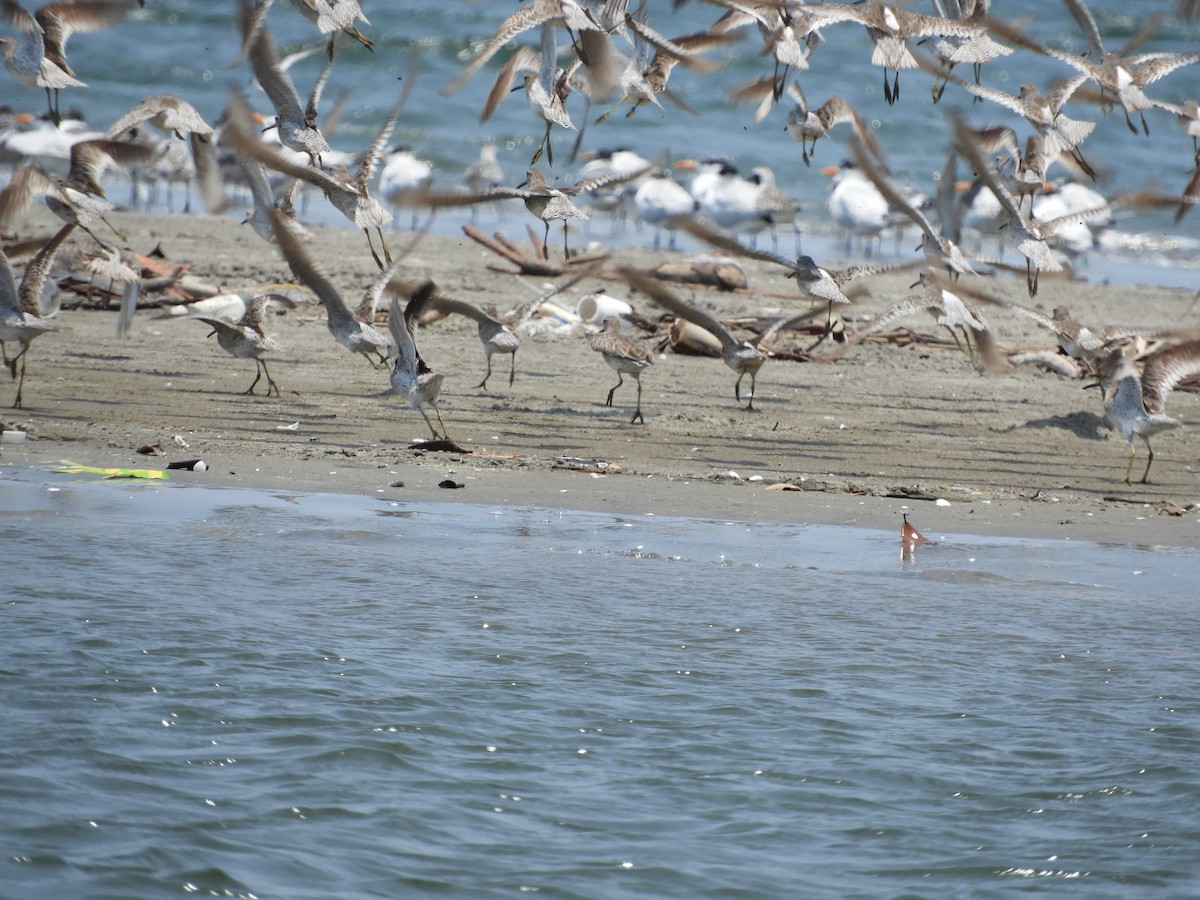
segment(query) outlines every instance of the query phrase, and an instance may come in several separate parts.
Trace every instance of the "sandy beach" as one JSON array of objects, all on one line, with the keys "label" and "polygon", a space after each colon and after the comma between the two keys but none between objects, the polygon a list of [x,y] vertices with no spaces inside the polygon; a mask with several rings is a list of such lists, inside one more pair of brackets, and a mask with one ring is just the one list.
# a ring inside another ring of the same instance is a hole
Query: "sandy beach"
[{"label": "sandy beach", "polygon": [[[1167,408],[1186,425],[1156,438],[1152,484],[1136,484],[1145,460],[1140,442],[1132,486],[1120,483],[1127,459],[1126,443],[1105,425],[1099,392],[1082,390],[1084,383],[1026,367],[998,376],[981,376],[953,345],[863,343],[831,362],[768,361],[759,373],[753,411],[743,410],[733,397],[734,375],[719,359],[664,353],[643,376],[645,425],[630,425],[636,387],[628,377],[609,408],[603,402],[616,377],[580,334],[526,334],[516,358],[516,381],[507,386],[508,359],[498,357],[487,391],[476,390],[485,362],[473,324],[457,317],[434,323],[419,334],[423,354],[435,370],[447,373],[439,402],[450,436],[471,454],[422,451],[409,443],[430,435],[419,414],[387,394],[388,376],[335,343],[315,303],[273,317],[270,329],[285,349],[268,360],[283,397],[244,396],[255,366],[224,353],[202,323],[141,310],[129,336],[115,335],[116,311],[66,310],[56,319],[61,331],[37,340],[30,351],[23,409],[9,410],[16,388],[6,380],[0,422],[28,438],[0,446],[4,468],[70,460],[90,466],[160,468],[174,460],[203,458],[207,472],[171,471],[176,481],[493,504],[530,504],[642,514],[899,527],[903,511],[929,536],[987,534],[1162,545],[1200,546],[1200,469],[1197,462],[1197,400],[1193,394],[1174,393]],[[229,218],[124,214],[114,216],[132,248],[145,253],[157,245],[196,277],[234,292],[291,279],[278,251]],[[432,277],[447,295],[508,310],[533,298],[543,281],[489,270],[503,261],[469,239],[427,235],[407,257],[399,277],[413,281]],[[1188,291],[1043,280],[1035,305],[1047,311],[1064,303],[1084,322],[1179,326],[1193,299]],[[742,260],[751,288],[745,292],[681,289],[723,318],[772,315],[806,307],[780,269]],[[376,273],[361,232],[318,228],[310,249],[354,306]],[[996,308],[987,315],[1007,347],[1051,347],[1051,336],[1024,319]],[[851,315],[877,313],[910,289],[912,271],[871,279]],[[580,283],[557,301],[572,309],[581,294],[604,287],[650,319],[663,311],[602,274]],[[1028,303],[1023,278],[1007,277],[974,282],[1012,300]],[[676,255],[622,248],[613,260],[651,267]],[[22,222],[22,237],[52,234],[54,219],[41,209]],[[924,335],[939,331],[924,313],[901,323]],[[510,218],[501,228],[514,239],[525,227]],[[138,455],[138,447],[158,444],[166,457]],[[390,232],[392,247],[405,246],[408,233]],[[812,343],[799,337],[776,346]]]}]

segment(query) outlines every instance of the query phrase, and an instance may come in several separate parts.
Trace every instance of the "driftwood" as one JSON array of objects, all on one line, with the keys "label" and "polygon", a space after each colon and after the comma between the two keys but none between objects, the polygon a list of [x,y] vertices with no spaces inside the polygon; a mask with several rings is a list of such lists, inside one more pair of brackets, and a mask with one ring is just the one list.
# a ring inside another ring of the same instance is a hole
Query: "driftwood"
[{"label": "driftwood", "polygon": [[658,279],[677,283],[698,284],[717,288],[723,291],[733,291],[746,290],[748,286],[748,279],[743,269],[737,263],[730,261],[686,261],[682,262],[666,262],[655,268],[652,273]]},{"label": "driftwood", "polygon": [[527,254],[515,243],[500,233],[495,233],[493,238],[488,238],[471,225],[463,225],[463,232],[470,238],[503,258],[517,267],[516,271],[501,267],[487,266],[491,271],[540,277],[558,277],[576,269],[609,258],[610,254],[583,254],[570,257],[560,262],[550,260],[543,251],[541,241],[530,226],[526,228],[533,248],[533,255]]}]

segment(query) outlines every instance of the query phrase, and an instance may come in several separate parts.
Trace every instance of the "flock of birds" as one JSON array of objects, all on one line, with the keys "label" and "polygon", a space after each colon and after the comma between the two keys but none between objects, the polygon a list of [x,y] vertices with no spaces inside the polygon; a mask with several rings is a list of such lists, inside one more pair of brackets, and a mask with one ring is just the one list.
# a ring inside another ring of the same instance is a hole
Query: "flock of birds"
[{"label": "flock of birds", "polygon": [[[511,315],[443,295],[432,282],[406,286],[397,278],[405,253],[393,254],[383,231],[400,207],[420,212],[517,200],[543,225],[541,258],[548,261],[551,226],[562,222],[564,262],[570,260],[569,224],[593,214],[632,215],[671,236],[683,230],[723,251],[777,265],[795,279],[798,296],[822,306],[827,335],[851,347],[912,312],[928,310],[965,348],[981,370],[1011,365],[980,309],[987,303],[1033,319],[1056,335],[1057,349],[1036,359],[1057,372],[1096,379],[1110,420],[1129,442],[1128,483],[1139,438],[1152,462],[1151,436],[1181,423],[1163,411],[1171,389],[1200,370],[1200,331],[1133,328],[1088,330],[1061,307],[1048,316],[1036,308],[995,298],[981,286],[983,276],[1004,266],[964,245],[964,229],[995,233],[1021,254],[1029,297],[1036,296],[1040,273],[1062,270],[1072,231],[1124,207],[1172,206],[1179,220],[1200,198],[1200,111],[1195,100],[1172,103],[1156,97],[1157,82],[1200,61],[1200,53],[1138,53],[1162,22],[1154,16],[1120,48],[1107,47],[1085,0],[1062,0],[1088,47],[1082,55],[1047,46],[991,13],[987,0],[933,0],[930,14],[880,0],[847,3],[786,0],[703,0],[714,9],[710,28],[669,39],[651,23],[648,4],[622,0],[531,0],[503,19],[443,93],[450,96],[491,65],[497,72],[480,117],[486,121],[509,94],[522,89],[541,135],[520,186],[507,186],[490,143],[455,190],[435,186],[431,166],[407,147],[387,148],[420,70],[413,59],[388,117],[368,147],[357,157],[334,151],[328,140],[335,114],[321,111],[322,93],[347,39],[373,50],[369,21],[355,0],[289,0],[326,40],[324,66],[306,98],[302,97],[275,45],[270,25],[271,0],[237,0],[238,54],[272,109],[260,115],[242,90],[232,91],[220,120],[210,123],[183,97],[151,95],[99,135],[80,135],[58,105],[60,92],[85,87],[65,58],[68,37],[111,27],[132,8],[134,0],[59,0],[29,12],[16,0],[0,0],[0,15],[21,37],[0,37],[5,66],[16,83],[46,92],[45,129],[70,142],[65,172],[20,159],[18,136],[35,127],[32,115],[7,113],[3,145],[15,170],[0,193],[0,233],[9,234],[38,197],[64,224],[20,272],[0,253],[0,343],[21,403],[27,353],[34,338],[54,330],[42,298],[53,286],[54,259],[76,228],[88,233],[92,254],[120,266],[120,251],[96,233],[98,222],[123,241],[106,216],[115,208],[101,183],[109,171],[161,171],[167,154],[198,185],[208,210],[225,209],[230,172],[249,189],[255,207],[246,219],[325,308],[330,334],[348,350],[389,371],[393,392],[422,413],[434,437],[449,439],[436,401],[444,376],[430,368],[417,347],[419,323],[433,309],[477,322],[490,376],[493,353],[514,356],[520,342],[513,324],[531,315],[536,302]],[[814,144],[845,128],[850,160],[834,170],[828,209],[848,233],[873,241],[899,218],[920,230],[923,262],[917,290],[849,337],[839,331],[833,307],[848,303],[847,284],[896,266],[864,265],[836,271],[778,252],[778,228],[795,228],[800,209],[764,165],[745,178],[728,160],[648,159],[625,147],[592,153],[574,181],[559,184],[538,163],[554,164],[554,138],[560,130],[581,134],[597,108],[595,123],[667,101],[687,110],[687,100],[669,86],[675,68],[711,73],[738,42],[749,42],[764,61],[762,76],[734,92],[759,121],[779,104],[789,105],[785,125],[808,165]],[[902,70],[922,72],[936,104],[952,84],[979,104],[997,104],[1020,116],[1026,128],[975,126],[962,111],[952,113],[953,134],[936,199],[918,197],[892,177],[876,131],[838,95],[812,107],[800,86],[805,70],[819,64],[822,29],[865,26],[888,104],[900,103]],[[1130,130],[1148,135],[1154,116],[1177,121],[1191,138],[1194,175],[1178,195],[1142,190],[1106,200],[1080,183],[1096,177],[1084,145],[1096,124],[1078,112],[1086,102],[1121,112]],[[315,189],[365,236],[379,275],[354,309],[306,249],[312,236],[297,217],[299,191]],[[814,313],[785,318],[752,339],[742,338],[648,271],[617,267],[632,289],[715,337],[723,360],[736,374],[735,399],[749,375],[748,409],[773,336]],[[265,377],[268,395],[279,392],[263,358],[280,347],[264,328],[274,294],[253,298],[239,322],[205,316],[222,349],[257,363],[253,390]],[[611,315],[589,341],[619,377],[606,403],[629,375],[638,383],[634,422],[642,421],[640,375],[653,362],[652,350]],[[1061,64],[1063,79],[1054,85],[1023,84],[1015,94],[986,85],[987,62],[1014,53],[1037,53]],[[387,336],[375,327],[380,300],[391,290]],[[1181,0],[1175,15],[1188,22],[1200,16],[1200,2]],[[1056,165],[1073,180],[1055,187],[1050,174]],[[756,233],[771,233],[773,250],[757,249]],[[585,105],[574,121],[567,105],[575,96]]]}]

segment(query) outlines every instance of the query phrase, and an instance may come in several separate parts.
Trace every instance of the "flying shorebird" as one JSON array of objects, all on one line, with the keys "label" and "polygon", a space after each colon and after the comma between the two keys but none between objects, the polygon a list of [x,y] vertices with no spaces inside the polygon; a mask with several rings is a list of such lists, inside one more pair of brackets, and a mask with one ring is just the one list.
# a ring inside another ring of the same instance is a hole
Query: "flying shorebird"
[{"label": "flying shorebird", "polygon": [[529,167],[525,183],[515,188],[501,187],[475,193],[427,191],[414,201],[434,208],[471,205],[514,198],[523,200],[528,211],[544,223],[543,255],[547,250],[549,229],[553,221],[564,221],[564,254],[569,255],[567,244],[567,220],[572,218],[587,219],[587,215],[575,206],[571,198],[588,191],[633,181],[652,170],[662,160],[658,160],[640,168],[622,172],[614,172],[594,178],[583,179],[563,187],[550,186],[540,168]]},{"label": "flying shorebird", "polygon": [[[519,8],[505,19],[476,55],[456,78],[439,91],[444,95],[450,95],[457,91],[490,59],[516,36],[536,26],[564,27],[570,32],[599,29],[600,25],[589,11],[575,0],[535,0]],[[543,39],[547,33],[542,30]]]},{"label": "flying shorebird", "polygon": [[46,91],[51,119],[56,126],[62,121],[59,111],[59,91],[66,87],[86,87],[85,83],[77,79],[65,56],[66,44],[71,34],[93,32],[112,26],[123,17],[132,4],[132,0],[96,0],[46,3],[31,14],[15,0],[0,0],[0,7],[6,20],[25,35],[22,43],[7,37],[0,37],[0,47],[6,67],[15,80],[28,87],[42,87]]},{"label": "flying shorebird", "polygon": [[921,250],[932,265],[947,268],[952,279],[957,279],[959,275],[975,271],[959,246],[947,235],[954,231],[954,222],[941,222],[941,232],[934,229],[928,218],[922,213],[896,184],[887,172],[880,161],[872,157],[861,142],[852,137],[851,144],[857,165],[874,184],[893,209],[907,216],[922,232]]},{"label": "flying shorebird", "polygon": [[[322,267],[310,256],[301,238],[286,226],[284,214],[276,210],[272,215],[276,242],[297,279],[312,290],[327,313],[327,325],[332,336],[352,353],[362,354],[375,368],[385,368],[392,348],[389,342],[373,325],[378,301],[403,259],[399,258],[369,286],[357,310],[352,312],[339,291]],[[378,356],[378,362],[373,361],[371,356]]]},{"label": "flying shorebird", "polygon": [[871,129],[867,126],[853,107],[837,95],[832,95],[816,110],[811,109],[798,83],[793,81],[786,90],[796,104],[787,116],[786,129],[793,140],[801,143],[804,165],[809,165],[818,139],[827,136],[836,125],[849,122],[854,132],[876,158],[882,158],[882,152]]},{"label": "flying shorebird", "polygon": [[1128,129],[1136,134],[1138,129],[1130,117],[1131,112],[1138,113],[1143,132],[1150,134],[1143,111],[1157,104],[1144,93],[1143,89],[1181,67],[1200,63],[1200,51],[1177,53],[1154,52],[1132,55],[1131,49],[1153,35],[1160,23],[1158,17],[1147,17],[1142,27],[1118,50],[1110,51],[1104,46],[1096,21],[1083,0],[1063,0],[1064,5],[1080,26],[1088,45],[1087,54],[1080,55],[1052,48],[1031,38],[1010,24],[989,18],[986,23],[994,33],[1029,50],[1061,61],[1078,71],[1084,78],[1095,82],[1106,96],[1105,112],[1114,101],[1122,107]]},{"label": "flying shorebird", "polygon": [[[17,392],[13,408],[21,408],[23,385],[26,373],[26,355],[33,339],[51,331],[57,331],[56,327],[40,315],[39,300],[43,285],[58,249],[76,226],[68,222],[42,247],[28,265],[18,287],[11,264],[6,254],[0,248],[0,354],[13,379],[18,379],[17,362],[21,363]],[[10,359],[3,343],[12,341],[19,343],[22,349]]]},{"label": "flying shorebird", "polygon": [[[864,25],[873,46],[871,64],[884,69],[883,83],[885,99],[890,106],[899,99],[899,70],[918,68],[918,63],[905,43],[908,38],[956,37],[969,39],[986,32],[986,26],[982,23],[909,12],[882,0],[868,0],[862,3],[830,3],[806,5],[794,15],[797,29],[806,33],[837,22],[854,21]],[[896,72],[892,81],[888,81],[888,70]]]},{"label": "flying shorebird", "polygon": [[[990,325],[974,305],[949,289],[937,269],[926,268],[912,288],[920,286],[922,291],[907,296],[895,302],[873,320],[869,326],[857,332],[852,341],[857,344],[878,333],[898,319],[924,311],[932,315],[939,326],[946,328],[958,348],[969,355],[976,366],[976,348],[985,371],[998,371],[1011,368],[1004,360]],[[959,340],[959,332],[963,335],[966,347]]]},{"label": "flying shorebird", "polygon": [[[301,240],[309,240],[313,235],[296,218],[294,200],[300,184],[299,179],[293,178],[289,187],[278,200],[271,186],[264,165],[256,160],[239,159],[254,203],[254,208],[247,215],[241,224],[249,224],[264,241],[275,242],[274,227],[284,227]],[[273,215],[277,211],[280,215],[279,221],[273,224]]]},{"label": "flying shorebird", "polygon": [[[381,271],[391,265],[391,257],[381,227],[391,221],[391,215],[369,192],[369,182],[413,83],[410,78],[400,99],[363,157],[353,178],[343,167],[338,166],[328,173],[310,166],[302,165],[277,150],[266,145],[254,134],[250,109],[242,95],[235,91],[231,94],[227,123],[222,135],[240,155],[259,161],[269,168],[319,187],[333,205],[366,234],[373,259]],[[385,258],[381,260],[375,249],[371,235],[373,227],[379,237]]]},{"label": "flying shorebird", "polygon": [[[274,127],[283,146],[296,152],[306,154],[314,167],[321,167],[321,155],[330,152],[331,148],[317,124],[320,97],[332,67],[332,57],[326,62],[316,80],[306,106],[302,108],[299,96],[291,79],[281,66],[270,31],[264,27],[260,29],[252,41],[248,42],[248,58],[258,83],[271,102],[276,115]],[[242,0],[243,29],[248,33],[251,23],[246,0]]]},{"label": "flying shorebird", "polygon": [[1075,212],[1046,221],[1036,220],[1022,212],[1018,203],[983,156],[976,133],[966,126],[959,116],[954,118],[954,148],[959,152],[992,192],[1008,216],[1008,222],[1018,250],[1026,257],[1027,287],[1030,298],[1036,295],[1040,271],[1062,271],[1062,266],[1046,242],[1059,228],[1092,217],[1096,217],[1110,213],[1109,204],[1087,210]]},{"label": "flying shorebird", "polygon": [[622,332],[620,320],[614,316],[605,317],[601,330],[589,336],[589,345],[591,349],[601,354],[604,360],[618,375],[618,383],[608,392],[606,406],[612,406],[614,393],[623,383],[623,374],[631,374],[637,383],[637,405],[630,424],[640,421],[645,424],[640,405],[642,391],[640,377],[644,369],[653,363],[651,354],[646,347]]},{"label": "flying shorebird", "polygon": [[[564,69],[558,68],[555,27],[545,22],[542,26],[541,54],[529,47],[520,48],[502,68],[486,100],[481,115],[481,121],[487,121],[506,94],[523,87],[531,112],[546,125],[543,136],[531,158],[530,165],[536,163],[544,151],[550,164],[553,165],[551,133],[554,124],[570,130],[575,127],[565,107],[565,101],[570,92],[570,81],[581,62],[576,58]],[[517,76],[525,72],[522,83],[513,88]]]},{"label": "flying shorebird", "polygon": [[1157,433],[1182,426],[1182,422],[1165,414],[1165,403],[1168,395],[1182,380],[1200,371],[1200,341],[1192,340],[1166,346],[1141,359],[1141,369],[1127,356],[1128,348],[1122,346],[1114,347],[1100,363],[1100,385],[1104,392],[1106,417],[1129,443],[1129,461],[1123,480],[1128,485],[1136,452],[1133,439],[1140,438],[1147,447],[1148,461],[1140,483],[1148,483],[1148,475],[1154,456],[1150,440]]},{"label": "flying shorebird", "polygon": [[713,315],[685,301],[660,280],[638,269],[623,266],[618,269],[619,273],[634,287],[678,317],[689,321],[715,336],[721,342],[723,362],[738,375],[734,391],[736,400],[740,401],[740,384],[747,373],[751,380],[746,410],[753,410],[757,373],[767,358],[755,342],[737,340],[725,326]]},{"label": "flying shorebird", "polygon": [[1032,83],[1022,84],[1015,95],[995,88],[970,82],[948,73],[943,73],[945,81],[957,84],[978,98],[988,100],[1003,106],[1023,117],[1037,130],[1042,139],[1042,149],[1048,163],[1063,157],[1068,158],[1074,166],[1095,180],[1096,174],[1079,149],[1080,144],[1089,136],[1096,126],[1096,122],[1070,118],[1062,112],[1063,106],[1087,80],[1086,75],[1077,75],[1065,81],[1049,94],[1044,94]]},{"label": "flying shorebird", "polygon": [[268,382],[268,398],[273,390],[276,396],[280,396],[279,388],[270,375],[262,355],[281,350],[283,346],[265,333],[265,315],[274,299],[273,295],[267,294],[256,297],[248,304],[245,314],[234,324],[223,319],[195,316],[214,330],[207,336],[217,335],[219,346],[238,359],[252,358],[256,364],[256,378],[243,394],[252,395],[255,387],[265,374]]},{"label": "flying shorebird", "polygon": [[[368,49],[373,51],[373,42],[354,25],[357,20],[369,25],[369,21],[363,14],[358,0],[291,0],[291,4],[301,15],[315,26],[322,35],[330,34],[326,51],[328,58],[332,60],[335,48],[334,43],[339,31],[354,39]],[[266,19],[266,15],[274,0],[256,0],[243,41],[243,56],[247,53],[250,45],[257,36]]]},{"label": "flying shorebird", "polygon": [[509,386],[511,387],[515,378],[515,354],[520,345],[520,339],[512,328],[499,319],[495,306],[491,304],[477,306],[468,302],[438,295],[433,300],[434,307],[446,313],[462,315],[476,322],[479,339],[484,349],[487,368],[483,379],[475,388],[485,390],[487,381],[492,375],[492,356],[497,352],[510,355],[510,369]]},{"label": "flying shorebird", "polygon": [[828,270],[817,265],[811,256],[799,255],[794,261],[775,253],[747,247],[735,239],[719,231],[709,228],[694,220],[684,220],[682,227],[694,236],[724,250],[758,261],[774,263],[788,270],[788,278],[795,278],[802,292],[810,299],[827,303],[829,308],[826,335],[832,324],[832,306],[852,303],[851,299],[843,293],[842,287],[857,279],[909,267],[910,264],[893,265],[883,264],[859,265],[837,270]]},{"label": "flying shorebird", "polygon": [[36,164],[27,165],[18,170],[0,193],[0,230],[9,229],[14,220],[26,210],[38,196],[44,195],[46,206],[63,221],[79,225],[99,243],[104,244],[87,227],[98,219],[105,222],[123,241],[125,236],[104,217],[116,207],[104,199],[105,193],[99,181],[109,169],[143,163],[154,155],[154,150],[144,145],[112,140],[96,139],[76,143],[71,147],[69,172],[65,179],[54,178]]},{"label": "flying shorebird", "polygon": [[[393,296],[390,306],[389,326],[398,351],[390,378],[393,393],[407,400],[410,406],[422,414],[435,439],[448,437],[437,402],[444,375],[432,371],[419,353],[416,340],[419,318],[429,306],[437,292],[437,285],[428,280],[418,288],[402,310],[398,296]],[[442,429],[441,436],[433,425],[425,409],[427,405],[434,410]]]}]

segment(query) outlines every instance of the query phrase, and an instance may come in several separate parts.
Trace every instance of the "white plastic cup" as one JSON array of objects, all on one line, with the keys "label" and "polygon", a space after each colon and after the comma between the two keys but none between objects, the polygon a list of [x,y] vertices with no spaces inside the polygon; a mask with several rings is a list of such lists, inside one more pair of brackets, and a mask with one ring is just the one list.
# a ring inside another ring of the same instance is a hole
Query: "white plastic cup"
[{"label": "white plastic cup", "polygon": [[633,311],[632,307],[627,303],[601,291],[588,294],[581,298],[577,305],[577,313],[583,321],[597,325],[609,316],[628,317]]}]

